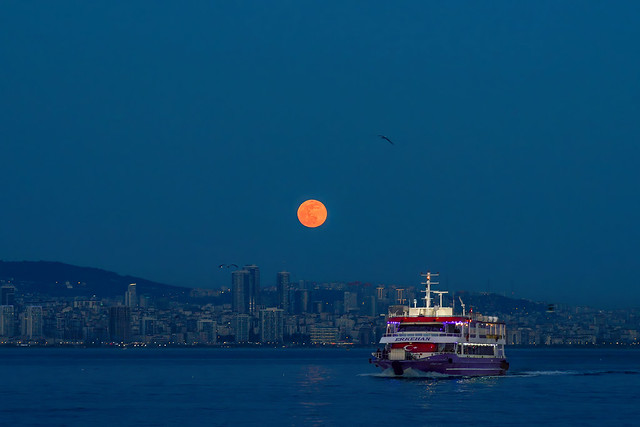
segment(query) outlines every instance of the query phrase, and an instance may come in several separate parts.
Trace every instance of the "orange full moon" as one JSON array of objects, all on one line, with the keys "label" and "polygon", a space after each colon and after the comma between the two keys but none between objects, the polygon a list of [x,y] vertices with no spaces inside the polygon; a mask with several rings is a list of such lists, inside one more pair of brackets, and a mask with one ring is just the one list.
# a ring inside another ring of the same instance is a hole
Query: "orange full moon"
[{"label": "orange full moon", "polygon": [[298,207],[297,214],[298,218],[301,224],[307,227],[312,228],[318,227],[324,223],[327,217],[327,210],[323,203],[312,199],[304,202]]}]

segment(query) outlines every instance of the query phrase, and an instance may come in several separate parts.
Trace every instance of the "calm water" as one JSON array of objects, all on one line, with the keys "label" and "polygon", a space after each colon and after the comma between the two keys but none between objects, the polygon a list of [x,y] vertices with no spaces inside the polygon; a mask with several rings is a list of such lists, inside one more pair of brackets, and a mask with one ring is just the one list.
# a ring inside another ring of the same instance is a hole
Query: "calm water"
[{"label": "calm water", "polygon": [[0,348],[0,425],[255,425],[400,425],[404,426],[487,425],[553,424],[558,425],[638,425],[640,413],[640,350],[509,349],[510,371],[506,377],[449,379],[419,379],[403,380],[380,377],[368,360],[368,349],[58,349],[18,349]]}]

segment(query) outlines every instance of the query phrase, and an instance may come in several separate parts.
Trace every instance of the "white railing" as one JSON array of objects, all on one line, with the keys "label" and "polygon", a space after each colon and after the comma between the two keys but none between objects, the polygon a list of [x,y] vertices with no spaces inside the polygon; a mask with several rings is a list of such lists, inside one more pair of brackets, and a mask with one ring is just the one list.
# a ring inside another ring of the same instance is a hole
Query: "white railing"
[{"label": "white railing", "polygon": [[[461,337],[464,335],[461,333],[445,333],[425,332],[421,333],[417,332],[400,332],[398,333],[387,333],[382,336],[385,337]],[[505,336],[500,334],[471,334],[470,336],[471,338],[492,339],[496,340],[505,338]]]},{"label": "white railing", "polygon": [[432,337],[460,337],[463,335],[460,333],[438,333],[434,332],[430,333],[426,332],[421,333],[417,332],[401,332],[399,333],[392,333],[384,334],[383,337],[410,337],[414,336],[419,337],[423,337],[427,336]]}]

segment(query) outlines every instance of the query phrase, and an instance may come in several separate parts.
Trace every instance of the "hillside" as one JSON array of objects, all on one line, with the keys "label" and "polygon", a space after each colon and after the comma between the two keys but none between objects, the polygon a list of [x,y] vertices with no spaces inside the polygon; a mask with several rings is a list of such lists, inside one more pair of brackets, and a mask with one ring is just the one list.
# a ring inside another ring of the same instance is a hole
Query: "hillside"
[{"label": "hillside", "polygon": [[167,285],[132,276],[122,276],[116,273],[96,268],[74,266],[59,262],[37,261],[28,261],[12,262],[0,261],[0,280],[14,284],[20,294],[39,294],[68,297],[83,296],[112,297],[124,294],[129,283],[137,283],[137,294],[145,294],[153,296],[181,296],[189,293],[190,288]]},{"label": "hillside", "polygon": [[[491,293],[479,292],[457,291],[456,298],[461,297],[466,306],[467,311],[471,308],[476,312],[483,314],[500,316],[527,313],[544,313],[550,305],[542,302],[534,302],[529,300],[518,298],[513,298]],[[460,310],[459,300],[456,300],[456,306]]]}]

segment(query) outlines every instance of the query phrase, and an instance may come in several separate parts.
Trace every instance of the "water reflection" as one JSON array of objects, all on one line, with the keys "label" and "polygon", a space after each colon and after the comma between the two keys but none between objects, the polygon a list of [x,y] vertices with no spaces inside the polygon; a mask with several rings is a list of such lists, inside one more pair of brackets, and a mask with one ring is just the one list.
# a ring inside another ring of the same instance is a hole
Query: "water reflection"
[{"label": "water reflection", "polygon": [[317,426],[326,424],[327,410],[322,408],[327,406],[331,403],[327,398],[325,389],[328,387],[331,377],[329,370],[325,367],[318,365],[308,365],[302,366],[296,381],[297,391],[295,395],[298,399],[298,404],[302,409],[301,413],[305,425]]}]

